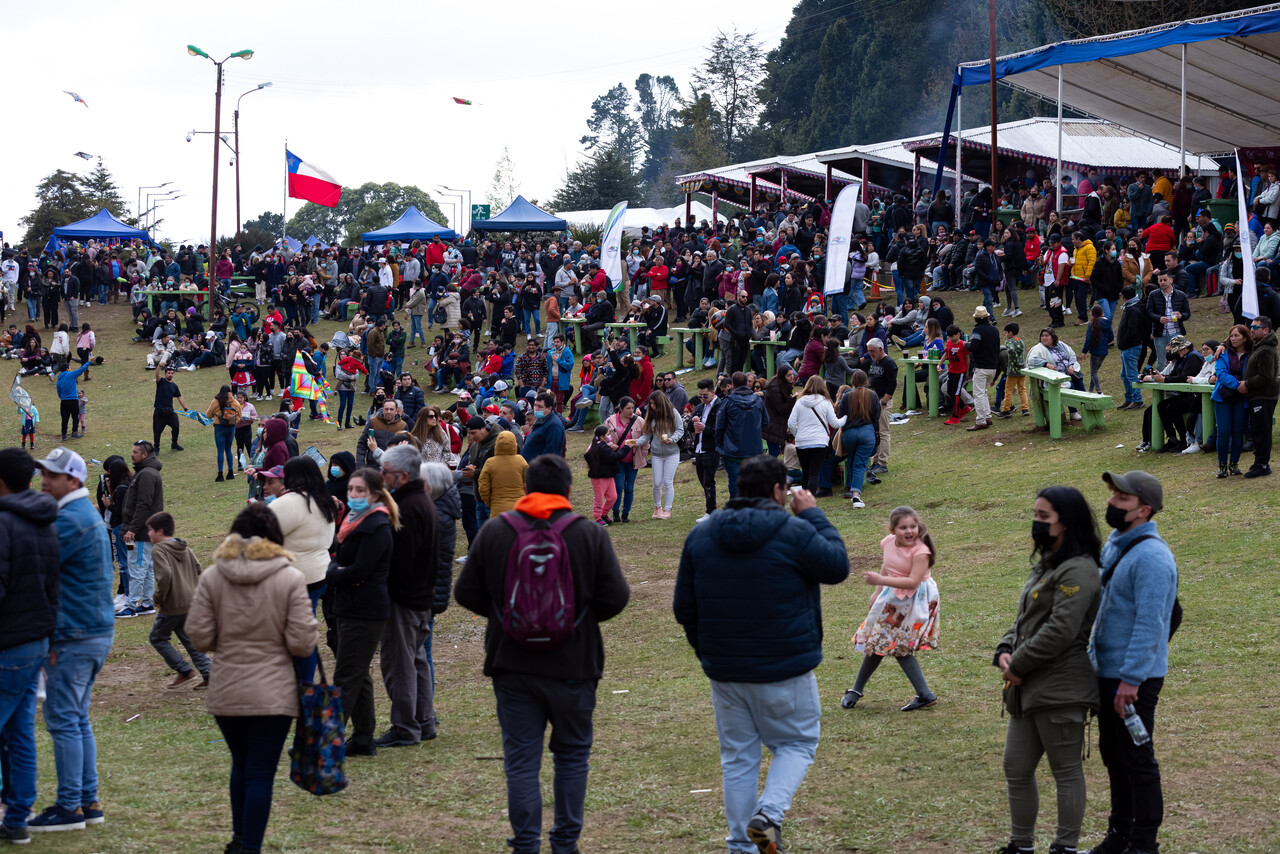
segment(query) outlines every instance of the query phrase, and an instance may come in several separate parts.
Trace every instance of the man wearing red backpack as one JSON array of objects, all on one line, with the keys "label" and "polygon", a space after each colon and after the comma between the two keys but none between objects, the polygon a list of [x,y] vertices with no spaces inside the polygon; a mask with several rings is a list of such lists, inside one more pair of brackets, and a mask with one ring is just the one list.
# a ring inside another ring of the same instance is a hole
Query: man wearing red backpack
[{"label": "man wearing red backpack", "polygon": [[515,854],[534,854],[540,850],[542,796],[539,782],[544,730],[551,723],[550,749],[555,759],[555,820],[549,835],[552,854],[575,854],[582,826],[597,684],[603,672],[604,649],[598,624],[621,613],[630,595],[610,540],[602,528],[574,514],[570,503],[571,471],[563,457],[545,453],[530,462],[525,474],[526,495],[508,512],[484,525],[476,536],[454,589],[458,604],[487,619],[484,674],[492,679],[503,740],[509,818],[513,831],[508,843]]}]

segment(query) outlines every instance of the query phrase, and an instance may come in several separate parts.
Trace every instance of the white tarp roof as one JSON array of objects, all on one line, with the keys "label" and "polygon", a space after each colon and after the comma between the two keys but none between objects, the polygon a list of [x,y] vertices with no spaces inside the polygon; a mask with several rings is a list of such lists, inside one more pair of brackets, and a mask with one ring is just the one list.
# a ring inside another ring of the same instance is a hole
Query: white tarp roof
[{"label": "white tarp roof", "polygon": [[[628,207],[623,219],[624,232],[638,231],[643,227],[654,229],[661,226],[664,222],[671,225],[678,216],[685,225],[685,205],[679,205],[664,209]],[[565,211],[555,214],[571,225],[602,225],[610,212],[607,208],[599,210]],[[712,214],[710,207],[695,199],[690,206],[693,221],[711,220]],[[718,219],[722,222],[728,221],[724,213],[718,213]]]},{"label": "white tarp roof", "polygon": [[[1274,147],[1280,138],[1280,91],[1276,85],[1280,63],[1280,3],[1250,9],[1099,37],[1057,43],[996,59],[996,78],[1002,82],[1054,102],[1058,95],[1059,68],[1062,74],[1062,102],[1071,109],[1112,122],[1175,147],[1179,145],[1184,44],[1186,59],[1186,151],[1221,154],[1233,148]],[[960,87],[989,84],[989,60],[958,65],[953,85],[952,106]]]}]

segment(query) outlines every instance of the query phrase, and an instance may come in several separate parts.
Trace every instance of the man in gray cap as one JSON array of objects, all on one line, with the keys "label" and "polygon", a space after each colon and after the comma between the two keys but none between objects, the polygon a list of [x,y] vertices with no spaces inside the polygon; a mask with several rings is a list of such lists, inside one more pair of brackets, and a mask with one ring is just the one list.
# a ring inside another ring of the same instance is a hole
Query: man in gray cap
[{"label": "man in gray cap", "polygon": [[[1099,750],[1109,775],[1111,802],[1107,836],[1089,854],[1153,854],[1158,850],[1156,834],[1164,816],[1161,779],[1150,734],[1154,732],[1154,713],[1168,667],[1168,642],[1182,615],[1177,600],[1178,566],[1166,542],[1159,536],[1152,518],[1163,506],[1162,484],[1148,472],[1132,471],[1124,474],[1106,473],[1102,477],[1111,489],[1104,519],[1113,530],[1101,552],[1101,596],[1088,652],[1096,670],[1102,703],[1099,715]],[[1135,714],[1144,726],[1148,738],[1140,745],[1126,726],[1126,716]]]}]

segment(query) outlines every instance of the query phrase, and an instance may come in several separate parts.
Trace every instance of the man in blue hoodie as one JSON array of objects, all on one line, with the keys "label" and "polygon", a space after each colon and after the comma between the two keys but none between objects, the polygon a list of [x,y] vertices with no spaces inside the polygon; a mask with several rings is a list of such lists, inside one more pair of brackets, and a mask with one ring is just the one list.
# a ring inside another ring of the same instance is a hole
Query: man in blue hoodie
[{"label": "man in blue hoodie", "polygon": [[84,485],[88,471],[82,456],[60,446],[35,465],[43,471],[41,490],[55,499],[59,508],[55,524],[59,538],[61,561],[56,625],[46,671],[47,683],[44,716],[53,744],[58,783],[57,800],[28,825],[31,832],[76,830],[105,821],[98,797],[95,738],[89,716],[92,686],[113,644],[114,627],[112,554],[107,530]]},{"label": "man in blue hoodie", "polygon": [[1105,473],[1103,479],[1111,489],[1105,520],[1114,529],[1101,552],[1102,591],[1089,650],[1097,674],[1102,702],[1099,714],[1099,750],[1109,775],[1111,802],[1107,836],[1089,854],[1156,854],[1156,836],[1163,817],[1162,783],[1152,741],[1136,745],[1125,724],[1126,707],[1133,707],[1149,734],[1154,732],[1154,712],[1168,668],[1168,645],[1176,603],[1178,574],[1175,560],[1166,542],[1159,535],[1151,517],[1163,507],[1162,485],[1154,476],[1139,470],[1123,474]]},{"label": "man in blue hoodie", "polygon": [[[781,851],[781,826],[794,795],[814,758],[819,737],[820,707],[814,670],[821,660],[823,635],[820,584],[837,584],[848,578],[849,562],[841,534],[817,507],[813,495],[801,488],[790,497],[793,516],[787,514],[787,471],[781,460],[757,454],[741,463],[737,496],[689,533],[679,564],[673,610],[710,681],[724,780],[724,807],[729,828],[729,852]],[[758,790],[762,743],[773,755],[762,794]]]},{"label": "man in blue hoodie", "polygon": [[68,437],[67,431],[68,419],[72,426],[71,438],[80,438],[81,434],[77,430],[79,410],[78,391],[77,384],[78,378],[89,368],[89,363],[85,362],[80,368],[73,370],[65,370],[58,374],[56,381],[56,388],[60,401],[61,427],[61,435],[62,441],[66,441]]},{"label": "man in blue hoodie", "polygon": [[732,390],[721,403],[715,427],[716,444],[727,476],[729,497],[734,499],[738,494],[739,468],[744,460],[759,455],[763,449],[762,429],[767,418],[763,398],[750,391],[746,374],[740,370],[731,374]]},{"label": "man in blue hoodie", "polygon": [[59,536],[54,524],[59,512],[55,499],[29,489],[35,463],[23,449],[9,448],[0,451],[0,730],[7,754],[5,773],[5,813],[0,829],[0,843],[25,844],[29,839],[27,821],[37,794],[36,738],[34,728],[37,700],[37,677],[48,656],[50,639],[55,629],[59,579]]}]

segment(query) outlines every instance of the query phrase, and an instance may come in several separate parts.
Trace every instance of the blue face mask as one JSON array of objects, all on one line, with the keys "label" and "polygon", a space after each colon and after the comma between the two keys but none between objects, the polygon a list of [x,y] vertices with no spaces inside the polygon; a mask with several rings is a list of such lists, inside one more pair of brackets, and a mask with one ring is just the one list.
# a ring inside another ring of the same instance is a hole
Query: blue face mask
[{"label": "blue face mask", "polygon": [[342,469],[336,466],[331,466],[330,471],[331,476],[336,479],[340,479],[342,476]]},{"label": "blue face mask", "polygon": [[268,505],[274,501],[276,497],[275,495],[268,495],[264,497],[264,503],[268,504]]},{"label": "blue face mask", "polygon": [[361,513],[368,509],[369,501],[368,497],[360,497],[358,498],[349,498],[347,503],[350,511],[357,514]]},{"label": "blue face mask", "polygon": [[547,414],[547,410],[534,410],[534,415],[536,420],[540,421],[544,420]]}]

